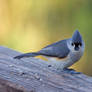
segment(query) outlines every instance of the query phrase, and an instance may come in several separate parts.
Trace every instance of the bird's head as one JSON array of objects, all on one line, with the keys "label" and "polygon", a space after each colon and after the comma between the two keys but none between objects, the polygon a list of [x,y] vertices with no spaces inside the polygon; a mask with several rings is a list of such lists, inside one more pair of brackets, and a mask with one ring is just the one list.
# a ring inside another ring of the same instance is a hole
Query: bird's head
[{"label": "bird's head", "polygon": [[71,45],[73,46],[76,51],[78,51],[83,44],[82,39],[82,37],[79,31],[77,30],[76,30],[73,35],[72,37],[72,41]]},{"label": "bird's head", "polygon": [[71,49],[75,51],[78,51],[84,48],[84,43],[82,39],[82,37],[79,31],[77,30],[76,30],[73,35],[69,44],[70,44]]}]

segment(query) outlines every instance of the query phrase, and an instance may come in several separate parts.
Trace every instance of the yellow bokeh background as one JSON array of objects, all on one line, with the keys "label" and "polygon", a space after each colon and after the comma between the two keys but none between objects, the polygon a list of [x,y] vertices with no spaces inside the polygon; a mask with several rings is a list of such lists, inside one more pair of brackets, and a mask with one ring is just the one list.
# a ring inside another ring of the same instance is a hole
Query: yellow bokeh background
[{"label": "yellow bokeh background", "polygon": [[91,48],[92,44],[91,40],[92,36],[92,26],[91,28],[92,22],[92,0],[0,0],[0,45],[6,46],[10,48],[14,49],[21,52],[25,52],[37,51],[44,47],[45,46],[52,43],[66,38],[70,38],[75,30],[78,29],[82,35],[85,42],[85,51],[84,55],[80,61],[74,65],[73,64],[73,68],[88,75],[92,75],[92,63],[91,58],[92,60],[91,53],[92,55]]}]

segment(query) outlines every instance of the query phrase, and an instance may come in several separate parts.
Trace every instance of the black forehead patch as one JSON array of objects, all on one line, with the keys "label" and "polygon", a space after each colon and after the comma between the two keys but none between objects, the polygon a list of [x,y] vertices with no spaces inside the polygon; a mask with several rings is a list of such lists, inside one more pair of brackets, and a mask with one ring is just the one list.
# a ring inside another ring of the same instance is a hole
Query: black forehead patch
[{"label": "black forehead patch", "polygon": [[74,43],[75,45],[76,46],[80,46],[78,45],[82,46],[82,43],[76,42],[78,43]]}]

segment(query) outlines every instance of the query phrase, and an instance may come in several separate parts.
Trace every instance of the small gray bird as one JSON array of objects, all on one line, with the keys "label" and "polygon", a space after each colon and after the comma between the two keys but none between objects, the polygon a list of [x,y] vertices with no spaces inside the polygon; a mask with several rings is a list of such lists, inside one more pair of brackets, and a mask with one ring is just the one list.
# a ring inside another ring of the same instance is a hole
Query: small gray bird
[{"label": "small gray bird", "polygon": [[51,61],[51,65],[53,65],[58,69],[63,70],[61,69],[66,69],[79,60],[81,57],[83,55],[85,46],[84,43],[82,39],[82,37],[78,30],[76,30],[73,35],[72,38],[67,39],[63,40],[57,42],[47,46],[41,49],[40,51],[36,52],[22,54],[13,58],[18,59],[20,59],[24,57],[34,57],[40,55],[45,57],[48,58],[49,61]]}]

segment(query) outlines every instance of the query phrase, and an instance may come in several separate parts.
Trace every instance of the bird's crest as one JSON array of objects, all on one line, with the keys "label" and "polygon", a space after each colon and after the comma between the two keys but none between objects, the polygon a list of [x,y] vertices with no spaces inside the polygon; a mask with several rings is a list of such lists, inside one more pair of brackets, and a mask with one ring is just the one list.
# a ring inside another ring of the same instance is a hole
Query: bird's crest
[{"label": "bird's crest", "polygon": [[76,43],[81,43],[82,41],[82,37],[79,31],[77,30],[76,30],[73,35],[72,37],[72,41]]}]

